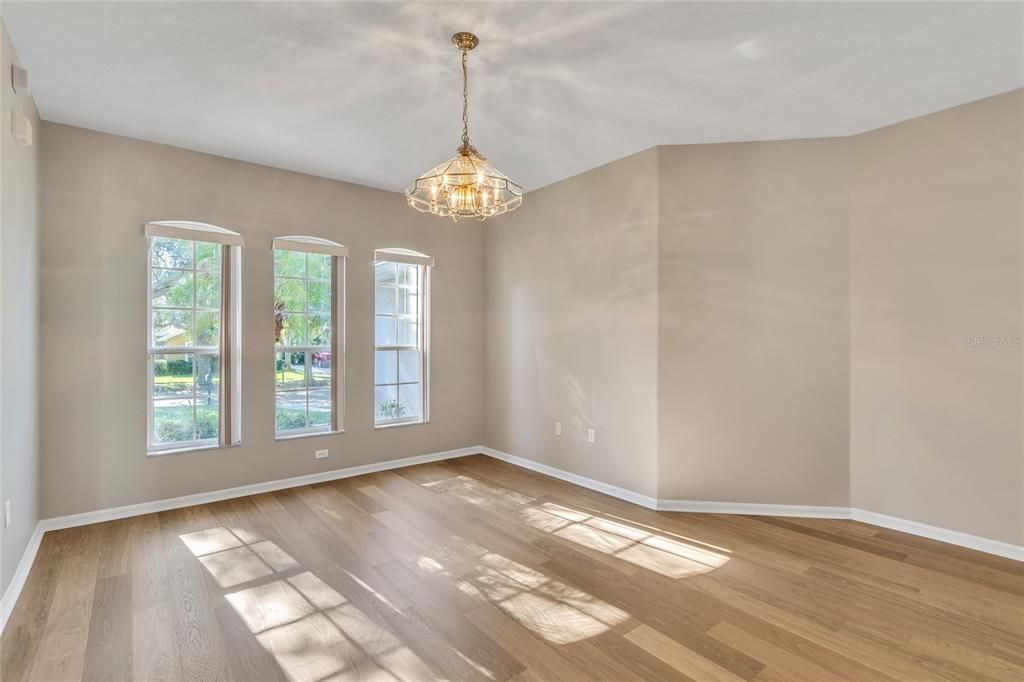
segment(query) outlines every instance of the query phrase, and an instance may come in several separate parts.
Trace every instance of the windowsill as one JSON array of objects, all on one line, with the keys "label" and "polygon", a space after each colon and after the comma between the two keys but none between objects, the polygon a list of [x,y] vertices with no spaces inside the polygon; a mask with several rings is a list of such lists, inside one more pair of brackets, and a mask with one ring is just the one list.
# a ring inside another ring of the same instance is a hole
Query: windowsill
[{"label": "windowsill", "polygon": [[320,436],[324,436],[344,434],[346,429],[338,429],[340,430],[318,431],[314,431],[291,434],[279,435],[275,435],[274,441],[285,441]]},{"label": "windowsill", "polygon": [[404,426],[411,426],[428,424],[430,420],[418,420],[414,421],[404,421],[376,424],[374,425],[374,429],[385,429]]},{"label": "windowsill", "polygon": [[229,449],[238,447],[242,444],[240,442],[231,444],[216,444],[189,446],[181,448],[152,451],[147,451],[146,457],[159,457],[167,455],[200,452],[212,450]]}]

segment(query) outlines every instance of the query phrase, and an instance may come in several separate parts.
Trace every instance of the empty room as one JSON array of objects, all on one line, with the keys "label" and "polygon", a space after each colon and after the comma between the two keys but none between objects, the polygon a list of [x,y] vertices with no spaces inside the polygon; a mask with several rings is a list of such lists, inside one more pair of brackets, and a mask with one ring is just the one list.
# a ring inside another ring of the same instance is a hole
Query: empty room
[{"label": "empty room", "polygon": [[0,9],[0,674],[1,682],[268,681],[763,682],[1024,681],[1024,2],[443,1],[3,0]]}]

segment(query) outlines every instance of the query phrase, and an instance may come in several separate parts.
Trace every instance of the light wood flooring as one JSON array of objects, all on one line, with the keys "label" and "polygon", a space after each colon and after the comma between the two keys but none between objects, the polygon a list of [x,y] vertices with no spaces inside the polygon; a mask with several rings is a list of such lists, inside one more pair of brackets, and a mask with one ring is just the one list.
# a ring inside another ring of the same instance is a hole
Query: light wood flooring
[{"label": "light wood flooring", "polygon": [[759,680],[1024,680],[1024,581],[1023,564],[854,522],[654,512],[494,460],[476,456],[46,534],[2,644],[2,681],[41,680],[405,680]]}]

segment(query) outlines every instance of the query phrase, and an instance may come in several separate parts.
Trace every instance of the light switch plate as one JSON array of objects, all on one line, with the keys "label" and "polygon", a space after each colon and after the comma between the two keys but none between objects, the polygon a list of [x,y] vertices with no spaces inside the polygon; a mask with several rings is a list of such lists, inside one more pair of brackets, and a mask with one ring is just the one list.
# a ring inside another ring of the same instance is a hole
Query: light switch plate
[{"label": "light switch plate", "polygon": [[329,451],[325,449],[323,450],[319,450],[315,451],[315,456],[314,454],[315,459],[321,459],[329,457]]},{"label": "light switch plate", "polygon": [[561,422],[556,421],[554,427],[554,432],[556,436],[561,436],[562,434],[562,426]]},{"label": "light switch plate", "polygon": [[11,120],[11,135],[13,140],[20,146],[32,146],[33,142],[33,130],[31,122],[24,114],[16,111],[12,111]]},{"label": "light switch plate", "polygon": [[12,504],[10,500],[9,500],[4,503],[4,520],[3,518],[5,528],[9,527],[11,523],[12,517]]},{"label": "light switch plate", "polygon": [[596,431],[592,428],[587,428],[587,443],[594,443],[596,438]]}]

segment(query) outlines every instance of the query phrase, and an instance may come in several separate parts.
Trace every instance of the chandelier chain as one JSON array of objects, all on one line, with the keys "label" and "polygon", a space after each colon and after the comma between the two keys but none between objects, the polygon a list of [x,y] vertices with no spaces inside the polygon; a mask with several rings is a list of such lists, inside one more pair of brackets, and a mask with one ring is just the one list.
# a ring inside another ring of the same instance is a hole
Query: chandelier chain
[{"label": "chandelier chain", "polygon": [[468,49],[462,48],[462,60],[463,80],[464,84],[463,91],[463,128],[462,141],[464,146],[468,148],[470,146],[468,128]]}]

